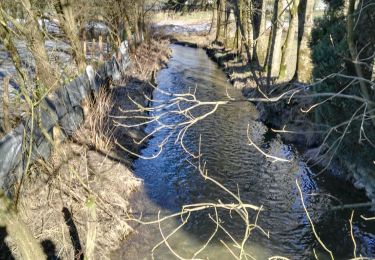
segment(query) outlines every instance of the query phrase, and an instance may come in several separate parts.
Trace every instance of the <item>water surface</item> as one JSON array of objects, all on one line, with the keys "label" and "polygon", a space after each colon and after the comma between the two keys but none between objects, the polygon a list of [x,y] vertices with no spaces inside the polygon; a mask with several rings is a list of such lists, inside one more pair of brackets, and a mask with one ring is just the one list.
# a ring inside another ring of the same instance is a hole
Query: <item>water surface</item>
[{"label": "water surface", "polygon": [[[263,259],[277,255],[283,256],[293,259],[306,259],[313,258],[313,249],[324,258],[328,257],[315,238],[303,208],[296,185],[296,179],[303,190],[305,202],[321,238],[340,260],[353,257],[353,245],[350,235],[349,219],[351,211],[329,211],[326,207],[338,203],[334,196],[347,203],[366,200],[361,194],[344,183],[328,177],[313,178],[314,174],[291,145],[283,144],[278,136],[270,135],[264,126],[258,119],[258,113],[254,105],[248,102],[232,102],[220,107],[215,113],[191,128],[184,137],[184,143],[190,151],[198,151],[200,135],[202,156],[207,163],[208,174],[223,184],[234,193],[239,194],[243,202],[263,207],[263,211],[259,214],[258,225],[269,233],[269,238],[257,229],[253,230],[245,246],[250,258]],[[225,192],[212,183],[205,181],[194,166],[197,162],[183,150],[181,146],[172,141],[164,145],[162,153],[154,160],[137,159],[134,163],[134,170],[137,176],[144,180],[144,189],[134,195],[133,210],[135,216],[140,216],[141,211],[144,220],[157,220],[159,215],[164,216],[179,211],[183,205],[204,202],[217,202],[230,203],[234,200]],[[202,101],[228,100],[227,93],[231,98],[242,99],[242,94],[228,83],[225,74],[207,56],[203,50],[173,45],[173,55],[167,67],[159,72],[157,79],[159,89],[172,93],[185,93],[196,87],[196,97]],[[191,215],[188,222],[168,240],[172,249],[182,257],[190,259],[198,249],[204,245],[215,229],[215,225],[210,217],[215,216],[213,210],[203,210]],[[162,239],[161,230],[165,236],[181,224],[181,218],[174,218],[157,225],[134,225],[137,232],[128,239],[118,254],[124,259],[151,259],[151,250]],[[375,246],[374,225],[361,219],[360,214],[368,216],[370,212],[356,211],[353,226],[358,252],[366,256],[375,256]],[[224,241],[235,253],[239,253],[225,232],[219,230],[215,237],[197,257],[205,259],[234,259],[229,251],[223,245]],[[244,231],[243,223],[235,212],[220,210],[219,215],[222,225],[232,237],[241,241]],[[156,133],[142,152],[142,156],[151,156],[158,151],[158,146],[171,131],[164,130]],[[256,150],[247,140],[247,129],[250,125],[250,137],[263,150],[290,160],[291,162],[274,163]],[[178,259],[164,244],[153,251],[154,259]],[[167,102],[172,97],[155,90],[153,99]],[[180,122],[182,116],[172,116],[163,123]],[[251,223],[255,221],[257,212],[249,210]],[[155,128],[156,124],[150,124],[146,129],[149,133]],[[202,113],[206,109],[199,109],[193,113]],[[153,102],[151,106],[158,106],[160,102]],[[177,132],[170,139],[177,138]]]}]

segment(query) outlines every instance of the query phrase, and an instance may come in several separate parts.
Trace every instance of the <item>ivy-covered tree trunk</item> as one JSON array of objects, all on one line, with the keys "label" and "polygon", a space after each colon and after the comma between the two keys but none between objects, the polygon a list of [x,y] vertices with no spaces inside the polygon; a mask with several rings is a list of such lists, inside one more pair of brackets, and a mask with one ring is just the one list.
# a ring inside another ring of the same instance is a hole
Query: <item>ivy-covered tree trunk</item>
[{"label": "ivy-covered tree trunk", "polygon": [[301,33],[301,40],[298,47],[297,71],[297,80],[304,83],[308,83],[311,79],[312,75],[313,66],[311,58],[311,49],[309,45],[311,38],[311,34],[313,26],[314,12],[314,8],[315,0],[304,0],[305,8],[301,16],[304,23],[299,22],[299,26],[304,26],[299,30]]},{"label": "ivy-covered tree trunk", "polygon": [[83,50],[83,46],[79,37],[79,32],[75,16],[73,11],[72,0],[57,0],[55,3],[55,9],[58,15],[59,21],[61,26],[71,45],[72,49],[72,56],[77,66],[79,71],[83,71],[86,67],[86,63],[85,54]]},{"label": "ivy-covered tree trunk", "polygon": [[297,31],[298,33],[298,9],[300,1],[298,0],[292,0],[292,4],[290,10],[290,18],[287,36],[284,44],[282,50],[282,55],[279,74],[279,81],[284,82],[288,82],[293,79],[294,75],[295,75],[297,62],[298,38]]},{"label": "ivy-covered tree trunk", "polygon": [[372,69],[372,74],[371,81],[375,82],[375,57],[374,59]]}]

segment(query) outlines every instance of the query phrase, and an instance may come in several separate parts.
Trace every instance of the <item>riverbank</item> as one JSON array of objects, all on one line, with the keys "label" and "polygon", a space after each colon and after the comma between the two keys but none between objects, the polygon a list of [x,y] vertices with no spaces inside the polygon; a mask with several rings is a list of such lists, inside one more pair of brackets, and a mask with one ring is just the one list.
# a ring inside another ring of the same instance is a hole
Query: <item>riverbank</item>
[{"label": "riverbank", "polygon": [[[273,83],[268,87],[264,87],[259,91],[258,84],[260,80],[261,85],[266,86],[266,77],[256,68],[245,62],[246,59],[245,54],[240,55],[234,50],[230,49],[226,49],[222,46],[213,44],[215,28],[210,28],[213,30],[197,33],[191,32],[186,36],[186,29],[180,30],[173,30],[173,33],[168,33],[164,35],[176,44],[197,48],[204,48],[211,59],[217,63],[225,72],[229,80],[236,89],[240,89],[245,97],[255,103],[260,115],[260,120],[266,124],[275,134],[279,134],[286,143],[292,143],[309,164],[314,167],[316,172],[327,172],[339,180],[346,185],[356,186],[356,188],[365,192],[368,198],[375,203],[375,179],[372,175],[374,168],[374,162],[363,162],[360,155],[347,157],[343,156],[333,156],[326,152],[329,148],[327,145],[321,146],[324,141],[325,136],[323,132],[313,121],[312,116],[308,113],[301,112],[307,107],[314,105],[314,100],[309,97],[308,89],[304,89],[300,94],[305,97],[288,101],[282,98],[276,102],[261,102],[255,101],[260,98],[265,99],[264,93],[269,96],[276,97],[295,88],[294,82],[281,84]],[[180,23],[177,25],[182,28],[184,25]],[[252,74],[256,72],[256,79]],[[353,140],[354,143],[359,140]],[[363,152],[363,146],[360,150]]]},{"label": "riverbank", "polygon": [[[276,97],[294,88],[293,83],[281,84],[272,84],[266,89],[259,90],[257,80],[266,86],[266,78],[255,68],[245,62],[245,54],[240,55],[234,50],[230,49],[226,49],[222,46],[213,44],[215,28],[206,31],[188,30],[193,25],[177,21],[177,25],[173,27],[175,29],[164,32],[164,36],[176,44],[196,48],[202,48],[206,50],[207,55],[223,69],[232,85],[237,89],[240,89],[245,97],[251,100],[255,103],[260,115],[260,120],[266,124],[275,134],[279,134],[284,141],[288,143],[292,143],[296,147],[307,162],[319,172],[328,172],[343,183],[354,186],[360,190],[364,190],[368,198],[375,202],[375,177],[370,176],[374,167],[371,162],[369,166],[363,166],[360,156],[354,160],[338,156],[332,157],[324,151],[330,148],[320,146],[324,140],[324,136],[321,130],[317,128],[308,112],[303,114],[302,110],[314,104],[314,100],[308,97],[307,88],[303,92],[306,94],[304,98],[294,99],[289,102],[282,99],[277,102],[257,102],[256,99],[264,98],[264,94]],[[197,28],[201,28],[203,24],[193,24]],[[255,71],[257,79],[254,78],[253,73]]]},{"label": "riverbank", "polygon": [[[141,127],[129,129],[120,125],[135,123],[135,119],[119,117],[124,115],[124,111],[137,109],[137,103],[146,105],[154,89],[150,82],[157,71],[165,66],[170,56],[169,42],[150,40],[150,42],[142,44],[131,57],[132,64],[120,82],[112,82],[109,90],[100,92],[98,99],[90,104],[84,123],[71,139],[61,144],[57,144],[54,153],[49,161],[38,161],[31,169],[31,175],[26,177],[19,196],[18,209],[20,218],[30,229],[33,235],[40,243],[48,257],[62,259],[80,259],[90,253],[99,259],[108,259],[112,251],[118,248],[127,235],[133,231],[128,222],[132,217],[129,213],[130,209],[129,199],[133,191],[137,190],[142,185],[142,181],[135,177],[131,169],[133,157],[123,150],[121,146],[137,154],[143,146],[135,144],[146,135]],[[10,246],[1,251],[6,255],[18,255],[16,246],[7,237],[6,244]]]},{"label": "riverbank", "polygon": [[174,13],[158,13],[152,20],[151,30],[152,30],[154,35],[161,38],[167,38],[173,43],[185,46],[194,47],[205,48],[209,46],[214,39],[214,35],[215,29],[212,24],[212,12],[205,11],[207,12],[198,12],[197,14],[191,15],[189,14],[181,15]]},{"label": "riverbank", "polygon": [[260,73],[254,70],[257,75],[257,79],[254,78],[250,65],[245,63],[243,58],[238,56],[236,52],[232,50],[226,50],[222,46],[211,45],[205,48],[207,55],[221,67],[234,87],[241,90],[244,96],[255,103],[260,115],[260,120],[266,124],[275,134],[279,134],[285,142],[293,144],[311,167],[315,168],[318,174],[326,172],[338,179],[342,185],[350,185],[365,192],[367,197],[375,204],[375,178],[371,175],[373,165],[365,166],[358,156],[349,160],[347,158],[338,156],[332,157],[323,152],[329,148],[321,145],[324,141],[325,136],[319,130],[309,114],[302,112],[307,107],[313,106],[314,100],[308,97],[308,90],[306,89],[302,92],[306,97],[289,101],[281,99],[276,102],[255,101],[262,97],[264,100],[265,95],[277,97],[290,90],[295,87],[293,82],[284,84],[273,84],[266,89],[260,90],[255,80],[265,81]]},{"label": "riverbank", "polygon": [[[230,190],[239,191],[242,201],[255,205],[263,205],[263,210],[259,215],[258,225],[271,234],[268,238],[257,232],[252,233],[245,250],[258,259],[265,259],[275,255],[293,258],[308,258],[313,255],[311,248],[316,245],[316,240],[312,233],[296,189],[296,179],[302,189],[306,205],[321,238],[339,259],[348,258],[353,254],[351,240],[344,239],[349,233],[348,221],[351,211],[331,211],[330,206],[339,204],[335,198],[339,198],[345,204],[365,201],[366,198],[358,196],[357,191],[327,175],[321,178],[314,178],[316,171],[310,169],[291,144],[281,142],[277,136],[270,134],[259,119],[257,110],[252,102],[231,102],[218,108],[216,112],[198,123],[186,135],[184,145],[195,151],[198,138],[202,140],[201,147],[207,167],[209,176],[217,180]],[[171,131],[156,131],[142,152],[144,158],[153,157],[158,151],[159,145],[163,143],[163,151],[154,160],[140,159],[135,161],[132,168],[137,176],[144,180],[144,189],[134,194],[133,213],[147,223],[179,211],[183,205],[221,200],[231,201],[221,189],[211,185],[199,175],[194,167],[187,159],[186,151],[174,143],[177,133],[172,133],[171,142],[163,142]],[[154,99],[164,103],[174,97],[162,93],[186,93],[192,86],[196,86],[195,97],[201,101],[226,100],[227,96],[240,100],[244,99],[242,92],[232,87],[223,71],[206,55],[204,50],[172,45],[173,55],[166,69],[161,70],[157,77],[159,91],[154,92]],[[135,232],[126,241],[116,258],[123,259],[142,259],[151,258],[151,254],[157,259],[175,259],[165,244],[157,244],[171,234],[168,240],[169,246],[180,255],[187,259],[192,257],[198,248],[204,245],[214,229],[214,224],[209,217],[210,210],[203,210],[196,213],[189,222],[172,235],[171,232],[182,225],[180,217],[166,220],[159,224],[140,225],[134,221]],[[370,230],[359,216],[372,216],[370,212],[357,210],[353,228],[357,242],[361,247],[362,255],[369,255],[371,244],[364,234]],[[226,249],[218,240],[231,241],[227,236],[218,233],[201,254],[201,258],[210,257],[224,259],[231,259]],[[240,221],[234,221],[235,215],[220,211],[220,219],[222,224],[233,237],[241,236],[243,228]],[[290,162],[272,163],[272,159],[266,157],[246,142],[246,133],[256,145],[269,154],[290,159]],[[181,117],[172,115],[166,121],[171,124],[181,122]],[[159,123],[151,123],[146,130],[151,133]],[[152,114],[167,113],[175,107],[169,107]],[[149,109],[158,107],[160,102],[153,102]],[[313,198],[307,194],[316,194]]]},{"label": "riverbank", "polygon": [[[187,24],[175,19],[168,19],[167,23],[172,30],[167,31],[164,36],[176,44],[197,48],[204,48],[209,56],[223,69],[232,85],[243,92],[244,96],[255,103],[260,114],[260,118],[275,134],[279,134],[286,143],[293,143],[309,164],[315,168],[316,173],[327,172],[342,182],[365,192],[368,198],[375,202],[375,178],[373,174],[375,167],[375,163],[368,159],[373,150],[371,146],[358,144],[358,138],[351,140],[359,154],[356,154],[340,151],[332,156],[328,144],[324,144],[325,136],[329,130],[323,130],[317,126],[311,113],[301,112],[314,104],[314,99],[311,98],[307,88],[297,82],[283,84],[273,83],[267,88],[265,75],[261,75],[257,68],[252,68],[257,75],[257,79],[253,77],[251,65],[247,64],[245,54],[240,55],[234,50],[213,44],[216,27],[205,31],[190,30],[191,25],[201,29],[205,23]],[[305,90],[301,92],[303,97],[289,101],[281,99],[276,102],[257,102],[256,99],[264,98],[263,93],[275,97],[279,96],[287,91],[295,89],[295,83]],[[263,86],[260,92],[256,80],[261,80]]]}]

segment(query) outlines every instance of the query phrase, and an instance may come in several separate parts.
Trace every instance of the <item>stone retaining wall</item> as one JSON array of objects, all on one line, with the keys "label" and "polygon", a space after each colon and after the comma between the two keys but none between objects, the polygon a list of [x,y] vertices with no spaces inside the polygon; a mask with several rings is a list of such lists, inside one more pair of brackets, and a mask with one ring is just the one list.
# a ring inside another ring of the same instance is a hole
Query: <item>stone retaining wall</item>
[{"label": "stone retaining wall", "polygon": [[28,160],[30,138],[32,138],[32,153],[30,159],[31,163],[40,158],[47,160],[51,154],[54,141],[61,141],[70,136],[75,132],[84,119],[85,102],[91,98],[95,98],[100,88],[104,88],[108,87],[111,80],[118,80],[126,69],[130,63],[127,42],[123,42],[120,47],[119,51],[115,54],[95,71],[91,65],[87,67],[85,72],[66,85],[49,94],[35,109],[35,113],[40,119],[40,123],[35,119],[28,118],[0,140],[0,190],[8,191],[14,182],[21,178]]}]

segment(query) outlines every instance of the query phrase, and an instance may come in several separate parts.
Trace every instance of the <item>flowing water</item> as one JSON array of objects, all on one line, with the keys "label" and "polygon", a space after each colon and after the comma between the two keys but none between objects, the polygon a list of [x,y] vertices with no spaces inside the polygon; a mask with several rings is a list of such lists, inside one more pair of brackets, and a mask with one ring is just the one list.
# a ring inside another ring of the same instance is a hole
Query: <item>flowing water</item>
[{"label": "flowing water", "polygon": [[[330,211],[326,207],[337,203],[336,197],[345,203],[362,201],[366,200],[361,193],[354,190],[348,185],[326,175],[317,178],[291,145],[283,144],[278,136],[270,134],[265,127],[258,119],[258,113],[254,105],[248,102],[231,102],[220,107],[217,111],[191,128],[184,137],[184,143],[189,151],[198,151],[200,135],[201,141],[202,160],[206,161],[209,175],[239,196],[243,202],[264,207],[258,217],[257,225],[269,233],[269,238],[259,229],[254,229],[244,247],[249,258],[264,259],[277,255],[295,259],[306,259],[313,258],[313,250],[324,259],[328,256],[315,238],[307,217],[302,206],[296,183],[300,184],[306,205],[320,237],[333,252],[337,259],[353,258],[353,243],[350,236],[350,211]],[[139,159],[134,162],[134,170],[137,176],[144,180],[144,189],[134,195],[133,208],[134,215],[140,217],[141,211],[143,220],[154,220],[179,211],[182,205],[205,202],[217,202],[230,203],[234,201],[227,193],[211,182],[205,181],[194,166],[198,162],[188,155],[180,145],[173,142],[179,132],[172,133],[171,140],[164,145],[162,153],[153,160]],[[165,237],[182,224],[183,219],[177,217],[164,221],[160,224],[146,225],[135,224],[136,233],[129,237],[120,251],[116,254],[123,259],[151,259],[153,254],[154,259],[177,259],[176,254],[184,258],[192,258],[197,250],[202,247],[215,231],[215,210],[207,209],[192,214],[184,225],[167,240],[173,252],[164,244],[152,250],[162,239],[161,232]],[[236,100],[244,97],[228,83],[225,75],[216,64],[209,59],[203,50],[172,45],[173,53],[167,68],[160,71],[157,78],[158,88],[171,93],[184,93],[196,87],[196,95],[199,100],[206,101],[228,100],[228,95]],[[203,259],[234,259],[229,250],[225,247],[224,243],[237,255],[239,251],[230,237],[240,242],[244,234],[244,224],[234,211],[218,210],[221,225],[228,233],[219,228],[214,237],[196,257]],[[357,255],[375,256],[375,229],[373,224],[360,218],[360,213],[368,217],[372,212],[356,211],[353,223],[353,230],[357,245]],[[142,151],[142,156],[151,156],[158,152],[158,146],[172,132],[165,130],[157,132]],[[290,160],[290,162],[273,162],[248,143],[247,128],[249,124],[249,137],[264,151]],[[172,97],[155,90],[153,99],[159,101],[149,104],[154,107],[160,105],[160,101],[169,101]],[[162,123],[176,123],[183,118],[179,115],[173,115]],[[253,224],[256,220],[257,212],[249,209],[249,219]],[[149,124],[146,129],[149,133],[156,128],[155,124]],[[208,110],[204,108],[193,112],[198,114]]]}]

